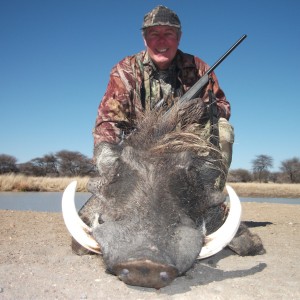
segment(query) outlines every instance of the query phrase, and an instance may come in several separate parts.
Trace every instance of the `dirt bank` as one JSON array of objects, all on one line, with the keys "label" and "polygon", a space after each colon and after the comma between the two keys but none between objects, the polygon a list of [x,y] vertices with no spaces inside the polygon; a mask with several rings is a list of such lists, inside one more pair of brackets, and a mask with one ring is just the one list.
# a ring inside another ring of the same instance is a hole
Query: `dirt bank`
[{"label": "dirt bank", "polygon": [[267,251],[265,255],[253,257],[239,257],[226,249],[213,257],[198,262],[186,275],[176,279],[170,286],[159,290],[128,286],[113,276],[105,272],[101,257],[97,256],[90,256],[80,257],[73,255],[69,246],[70,239],[60,213],[44,213],[13,211],[0,211],[0,299],[150,299],[300,299],[300,264],[299,260],[300,238],[300,205],[288,205],[248,203],[243,203],[244,214],[243,219],[248,222],[254,232],[260,235]]}]

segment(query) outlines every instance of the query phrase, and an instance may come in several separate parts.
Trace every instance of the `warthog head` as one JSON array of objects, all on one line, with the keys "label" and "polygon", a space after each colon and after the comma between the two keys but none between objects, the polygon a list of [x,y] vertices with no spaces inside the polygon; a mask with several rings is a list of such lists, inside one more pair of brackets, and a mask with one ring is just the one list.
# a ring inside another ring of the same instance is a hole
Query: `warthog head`
[{"label": "warthog head", "polygon": [[[224,224],[224,211],[221,207],[225,197],[214,187],[217,179],[226,176],[226,170],[219,150],[208,142],[188,130],[190,124],[181,124],[180,128],[176,127],[183,119],[178,119],[178,110],[171,113],[167,119],[156,113],[144,117],[133,133],[119,145],[109,146],[119,159],[108,172],[90,181],[89,188],[93,195],[77,215],[74,203],[76,183],[71,183],[63,195],[63,214],[66,225],[73,237],[84,247],[94,252],[102,254],[108,270],[117,276],[127,284],[159,288],[168,284],[176,277],[186,272],[195,263],[196,259],[210,256],[224,248],[234,236],[240,224],[241,206],[238,198],[231,188],[227,187],[230,197],[230,212]],[[195,115],[191,112],[190,119],[195,119]]]}]

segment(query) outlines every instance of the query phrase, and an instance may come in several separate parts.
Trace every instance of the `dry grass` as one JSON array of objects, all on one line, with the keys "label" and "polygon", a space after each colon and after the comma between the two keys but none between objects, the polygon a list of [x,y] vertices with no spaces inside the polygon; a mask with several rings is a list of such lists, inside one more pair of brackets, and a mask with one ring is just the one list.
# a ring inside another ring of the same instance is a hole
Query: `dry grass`
[{"label": "dry grass", "polygon": [[86,191],[86,185],[90,177],[61,177],[56,178],[46,177],[37,177],[21,175],[10,174],[8,175],[0,175],[0,191],[47,191],[52,192],[63,191],[71,181],[76,180],[77,182],[77,191],[82,192]]},{"label": "dry grass", "polygon": [[[57,191],[63,191],[70,182],[74,180],[78,181],[77,191],[84,192],[86,191],[86,185],[90,177],[73,177],[75,178],[67,177],[60,178],[40,177],[35,177],[20,175],[8,174],[10,175],[0,175],[0,191],[48,191],[52,192]],[[232,186],[240,197],[261,197],[284,198],[300,198],[300,184],[286,184],[264,183],[227,183]]]},{"label": "dry grass", "polygon": [[300,184],[295,184],[281,183],[283,184],[275,183],[258,183],[252,182],[250,183],[228,183],[231,187],[235,189],[236,193],[241,197],[263,197],[268,198],[266,197],[273,198],[300,198]]}]

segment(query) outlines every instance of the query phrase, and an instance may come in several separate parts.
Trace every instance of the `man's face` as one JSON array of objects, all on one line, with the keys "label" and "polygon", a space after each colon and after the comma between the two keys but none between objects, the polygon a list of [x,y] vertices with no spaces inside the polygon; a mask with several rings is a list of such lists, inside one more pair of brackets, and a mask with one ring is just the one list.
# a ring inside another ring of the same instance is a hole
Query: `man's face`
[{"label": "man's face", "polygon": [[160,70],[167,69],[170,65],[176,54],[178,47],[181,35],[176,28],[169,26],[154,26],[146,29],[144,40],[145,45],[149,54],[151,58],[155,64]]}]

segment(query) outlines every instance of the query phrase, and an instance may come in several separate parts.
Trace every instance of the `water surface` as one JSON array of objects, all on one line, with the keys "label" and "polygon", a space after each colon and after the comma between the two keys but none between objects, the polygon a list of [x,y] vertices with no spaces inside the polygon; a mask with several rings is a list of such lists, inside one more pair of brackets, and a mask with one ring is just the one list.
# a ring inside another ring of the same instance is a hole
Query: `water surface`
[{"label": "water surface", "polygon": [[[5,210],[26,210],[33,211],[56,212],[61,212],[61,206],[62,192],[0,192],[0,209]],[[250,202],[269,203],[292,204],[300,204],[300,198],[296,199],[282,198],[240,198],[242,202]],[[75,198],[75,203],[78,210],[87,200],[91,194],[83,192],[77,192]]]},{"label": "water surface", "polygon": [[[0,209],[17,210],[41,211],[48,212],[61,212],[61,203],[63,192],[0,192]],[[87,200],[91,194],[82,192],[77,192],[75,198],[75,203],[78,210]]]}]

